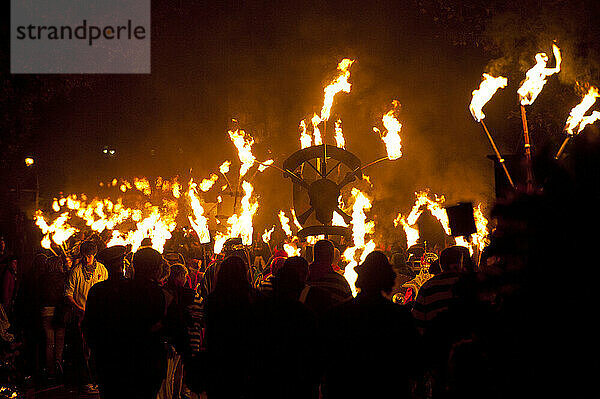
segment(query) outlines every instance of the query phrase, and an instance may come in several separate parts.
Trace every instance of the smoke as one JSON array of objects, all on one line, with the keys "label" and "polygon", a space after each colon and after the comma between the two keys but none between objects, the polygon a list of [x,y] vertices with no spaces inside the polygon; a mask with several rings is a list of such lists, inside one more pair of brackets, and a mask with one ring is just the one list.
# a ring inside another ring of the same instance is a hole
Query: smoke
[{"label": "smoke", "polygon": [[599,35],[594,22],[598,14],[597,1],[584,1],[578,2],[556,1],[546,7],[535,7],[539,2],[527,1],[513,3],[493,14],[486,25],[484,36],[491,47],[501,55],[488,64],[488,70],[495,74],[506,74],[510,72],[526,72],[534,63],[534,55],[539,52],[546,52],[551,58],[550,65],[553,65],[551,50],[552,44],[555,40],[561,50],[563,61],[558,78],[562,84],[571,85],[577,82],[598,82],[600,78],[600,50]]}]

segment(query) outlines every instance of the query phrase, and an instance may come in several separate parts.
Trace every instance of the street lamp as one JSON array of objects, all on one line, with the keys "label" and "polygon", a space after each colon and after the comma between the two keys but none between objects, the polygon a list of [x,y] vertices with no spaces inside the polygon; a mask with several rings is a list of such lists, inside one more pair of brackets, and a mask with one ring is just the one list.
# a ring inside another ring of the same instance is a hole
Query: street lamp
[{"label": "street lamp", "polygon": [[[39,209],[39,178],[37,168],[33,168],[33,169],[35,173],[36,182],[35,201],[36,210]],[[27,168],[32,168],[35,162],[34,158],[30,157],[26,157],[24,160],[25,164]]]}]

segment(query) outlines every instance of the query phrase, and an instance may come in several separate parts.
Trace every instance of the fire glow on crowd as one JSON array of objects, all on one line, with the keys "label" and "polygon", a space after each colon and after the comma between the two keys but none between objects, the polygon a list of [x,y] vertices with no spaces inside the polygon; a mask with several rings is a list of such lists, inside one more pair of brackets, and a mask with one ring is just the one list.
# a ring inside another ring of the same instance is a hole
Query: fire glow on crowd
[{"label": "fire glow on crowd", "polygon": [[[162,252],[173,231],[184,223],[193,230],[201,244],[212,242],[214,254],[220,253],[226,240],[235,237],[241,238],[244,245],[251,245],[255,235],[254,216],[260,206],[260,194],[255,192],[250,171],[255,167],[258,174],[271,166],[276,167],[273,159],[259,161],[252,151],[254,138],[242,129],[228,130],[229,138],[237,150],[239,169],[237,178],[228,175],[233,162],[226,160],[206,178],[196,180],[192,177],[185,185],[176,178],[170,179],[158,178],[152,182],[142,176],[133,180],[117,179],[103,185],[120,188],[122,195],[117,198],[90,198],[84,194],[72,194],[53,199],[52,212],[38,210],[35,217],[37,225],[43,233],[42,246],[56,253],[68,251],[69,238],[86,229],[110,235],[107,245],[130,245],[135,252],[145,238],[151,239],[153,248]],[[372,204],[368,194],[354,187],[345,198],[338,198],[340,209],[352,216],[352,242],[341,256],[348,266],[344,275],[356,295],[354,284],[356,277],[353,267],[363,261],[368,253],[378,247],[373,237],[377,226],[369,214]],[[335,98],[338,94],[351,92],[351,68],[355,61],[344,57],[338,64],[336,77],[324,89],[324,98],[320,113],[299,122],[300,149],[323,144],[326,139],[334,140],[337,147],[344,148],[346,144],[340,118],[333,121],[335,137],[324,137]],[[427,188],[417,193],[414,206],[406,214],[404,209],[388,222],[404,232],[409,247],[419,240],[418,218],[426,209],[438,220],[446,234],[450,235],[448,216],[443,206],[445,199],[443,195],[430,195]],[[559,48],[555,43],[552,50],[557,64],[554,68],[547,68],[548,57],[544,52],[535,55],[536,63],[528,72],[518,92],[521,106],[531,105],[541,92],[548,77],[560,72],[561,57]],[[386,156],[380,160],[400,161],[402,157],[401,123],[398,119],[399,101],[393,100],[391,109],[381,116],[381,126],[373,128],[385,145]],[[474,91],[469,109],[475,120],[482,124],[500,162],[503,160],[484,123],[483,106],[492,99],[497,90],[507,86],[507,77],[494,77],[485,72],[479,89]],[[591,86],[581,103],[572,110],[565,127],[567,137],[561,151],[570,137],[581,132],[586,126],[599,118],[597,110],[588,116],[583,116],[599,96],[597,89]],[[206,210],[217,205],[205,201],[202,195],[210,190],[219,190],[223,193],[236,192],[235,212],[223,223],[215,219],[216,229],[209,228],[213,216]],[[467,247],[472,254],[483,249],[487,243],[488,230],[484,204],[478,204],[474,213],[477,230],[471,237],[456,237],[456,243]],[[282,248],[290,256],[300,254],[299,239],[293,232],[290,221],[297,230],[301,230],[294,208],[290,211],[274,209],[286,238]],[[261,239],[268,245],[277,226],[266,227]],[[348,226],[335,211],[332,225]],[[314,243],[320,236],[307,238],[308,243]],[[242,197],[237,204],[237,193]],[[512,182],[506,169],[507,178]]]}]

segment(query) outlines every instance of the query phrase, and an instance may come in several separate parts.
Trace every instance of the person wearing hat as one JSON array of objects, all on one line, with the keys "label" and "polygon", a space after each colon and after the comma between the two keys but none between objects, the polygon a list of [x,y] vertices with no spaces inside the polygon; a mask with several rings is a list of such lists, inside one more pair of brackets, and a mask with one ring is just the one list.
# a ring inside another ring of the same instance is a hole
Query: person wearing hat
[{"label": "person wearing hat", "polygon": [[80,326],[84,316],[88,294],[92,286],[108,278],[108,272],[104,265],[96,260],[97,246],[94,241],[84,241],[80,246],[80,258],[69,274],[65,286],[64,296],[73,309],[75,336],[78,342],[75,343],[74,347],[77,351],[76,360],[79,364],[79,381],[82,392],[87,393],[97,393],[90,363],[90,356],[89,349]]},{"label": "person wearing hat", "polygon": [[419,369],[415,361],[418,357],[419,336],[410,312],[404,306],[394,303],[385,297],[384,293],[389,293],[394,285],[395,273],[385,254],[379,250],[369,254],[361,265],[354,268],[357,273],[356,287],[359,291],[356,297],[328,311],[323,319],[323,328],[325,340],[322,346],[325,350],[325,382],[322,387],[324,396],[331,398],[368,397],[410,397],[411,381],[418,377]]}]

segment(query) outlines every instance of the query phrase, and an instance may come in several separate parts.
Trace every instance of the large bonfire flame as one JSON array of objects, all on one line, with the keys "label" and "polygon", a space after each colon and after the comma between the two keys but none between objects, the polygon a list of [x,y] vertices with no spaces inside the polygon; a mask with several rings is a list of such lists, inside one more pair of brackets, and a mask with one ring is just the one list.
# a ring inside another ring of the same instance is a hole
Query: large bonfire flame
[{"label": "large bonfire flame", "polygon": [[497,77],[493,77],[485,72],[483,75],[483,80],[478,89],[472,92],[473,97],[469,107],[471,114],[478,122],[484,119],[485,115],[482,111],[483,106],[488,102],[489,102],[498,89],[506,87],[508,80],[507,78],[501,76]]},{"label": "large bonfire flame", "polygon": [[562,59],[561,56],[560,50],[556,44],[553,44],[553,53],[556,60],[556,64],[555,68],[547,68],[548,57],[546,53],[539,53],[535,55],[536,63],[526,74],[526,77],[517,92],[520,98],[521,105],[532,105],[542,90],[547,81],[547,77],[559,72]]}]

